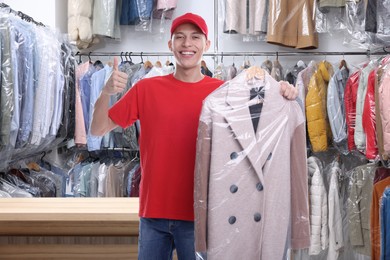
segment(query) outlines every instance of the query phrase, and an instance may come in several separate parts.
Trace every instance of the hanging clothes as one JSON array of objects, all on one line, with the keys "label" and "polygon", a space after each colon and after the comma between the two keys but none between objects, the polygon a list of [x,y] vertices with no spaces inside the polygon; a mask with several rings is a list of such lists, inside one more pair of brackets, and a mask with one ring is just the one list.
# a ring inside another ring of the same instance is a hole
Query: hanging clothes
[{"label": "hanging clothes", "polygon": [[262,0],[254,1],[256,0],[242,1],[229,0],[225,2],[225,14],[224,33],[237,33],[245,35],[258,35],[267,31],[268,4],[268,0]]},{"label": "hanging clothes", "polygon": [[377,71],[377,67],[370,72],[368,78],[367,85],[367,89],[366,96],[364,100],[363,110],[362,117],[362,125],[363,129],[366,134],[366,143],[365,152],[366,158],[371,160],[375,159],[378,154],[378,151],[376,135],[376,130],[375,99],[375,84]]},{"label": "hanging clothes", "polygon": [[351,177],[351,186],[350,201],[348,206],[349,220],[350,221],[349,228],[350,232],[349,232],[351,243],[355,251],[361,254],[369,256],[371,247],[370,240],[370,230],[369,226],[370,220],[370,206],[372,195],[374,173],[376,169],[376,165],[365,165],[354,168]]},{"label": "hanging clothes", "polygon": [[309,191],[309,199],[310,203],[309,207],[310,211],[310,240],[309,255],[318,255],[321,251],[327,249],[329,244],[328,229],[328,197],[327,192],[325,188],[323,177],[323,166],[321,161],[316,157],[312,156],[307,159],[308,167]]},{"label": "hanging clothes", "polygon": [[382,180],[378,182],[373,186],[372,195],[371,207],[370,222],[370,226],[369,224],[370,229],[371,249],[371,260],[377,260],[381,259],[381,237],[380,232],[381,228],[380,223],[380,211],[381,199],[385,190],[390,184],[390,177]]},{"label": "hanging clothes", "polygon": [[356,148],[360,151],[364,153],[365,152],[366,140],[365,132],[363,131],[362,118],[364,103],[365,97],[366,99],[367,87],[368,77],[371,71],[377,66],[376,61],[372,60],[362,69],[360,75],[359,80],[357,97],[356,102],[356,114],[355,125],[354,140]]},{"label": "hanging clothes", "polygon": [[347,131],[346,119],[344,100],[344,95],[346,83],[349,76],[349,72],[347,68],[343,67],[341,69],[337,69],[335,73],[329,82],[327,94],[327,109],[330,125],[332,131],[333,141],[337,144],[341,143],[347,139]]},{"label": "hanging clothes", "polygon": [[[255,78],[249,68],[230,81],[226,82],[205,99],[199,124],[195,170],[195,250],[201,254],[207,252],[207,259],[286,259],[287,248],[301,248],[308,247],[310,242],[307,176],[305,142],[305,126],[300,106],[294,101],[287,101],[279,93],[278,83],[268,74],[264,72],[263,77]],[[255,133],[248,106],[252,103],[261,102],[263,104],[257,129]],[[264,87],[265,95],[263,100],[255,99],[249,100],[251,87]],[[291,144],[290,148],[286,150],[286,144]],[[281,159],[286,163],[280,164]]]},{"label": "hanging clothes", "polygon": [[267,42],[301,49],[318,48],[318,37],[315,31],[315,24],[313,12],[314,0],[299,0],[289,1],[269,0],[268,28],[267,31]]},{"label": "hanging clothes", "polygon": [[358,85],[360,74],[360,70],[356,71],[350,75],[346,84],[344,96],[345,107],[346,115],[346,119],[348,134],[348,147],[349,151],[351,151],[355,149],[354,135],[355,131],[356,113],[356,104]]},{"label": "hanging clothes", "polygon": [[306,106],[306,113],[308,132],[313,152],[327,151],[329,142],[332,138],[327,112],[327,107],[326,103],[327,99],[327,93],[328,83],[333,74],[333,67],[328,61],[319,62],[318,68],[311,78],[309,84],[305,102]]},{"label": "hanging clothes", "polygon": [[9,160],[36,153],[54,146],[59,143],[67,136],[69,124],[70,112],[74,110],[70,101],[70,94],[74,88],[69,77],[74,58],[71,53],[70,43],[56,32],[48,27],[39,26],[23,19],[22,15],[15,16],[13,11],[0,9],[0,30],[2,50],[2,62],[1,66],[2,76],[2,83],[0,105],[0,157],[4,160],[0,160],[0,169],[6,168]]}]

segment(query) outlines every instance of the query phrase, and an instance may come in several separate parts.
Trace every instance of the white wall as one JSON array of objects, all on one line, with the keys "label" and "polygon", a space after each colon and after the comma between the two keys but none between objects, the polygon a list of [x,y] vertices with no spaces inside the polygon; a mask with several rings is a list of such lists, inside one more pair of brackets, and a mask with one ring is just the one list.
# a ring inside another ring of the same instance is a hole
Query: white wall
[{"label": "white wall", "polygon": [[67,0],[35,0],[31,1],[27,0],[3,0],[2,2],[10,6],[13,10],[22,12],[31,17],[35,20],[53,28],[56,28],[60,30],[60,32],[65,33],[67,32]]},{"label": "white wall", "polygon": [[[170,35],[169,31],[171,20],[166,21],[165,25],[161,25],[158,20],[153,20],[152,32],[136,32],[134,26],[121,26],[121,41],[105,38],[98,45],[83,51],[116,52],[168,52],[167,43]],[[52,27],[58,28],[62,32],[67,32],[67,0],[5,0],[4,3],[8,4],[15,10],[19,10],[39,21]],[[224,35],[222,32],[222,25],[220,21],[218,24],[220,37],[219,36],[218,49],[219,52],[242,52],[271,51],[269,52],[298,51],[297,49],[283,47],[262,42],[243,42],[241,36]],[[178,7],[174,14],[175,17],[188,12],[196,13],[205,18],[209,28],[209,37],[212,43],[210,50],[211,54],[215,50],[214,29],[214,18],[217,14],[218,8],[214,8],[214,1],[208,0],[178,0]],[[319,47],[316,51],[365,51],[361,49],[351,48],[343,45],[344,34],[338,34],[331,35],[322,33],[319,37]],[[306,56],[301,58],[306,62],[312,59],[319,60],[326,59],[334,63],[338,62],[343,56],[311,57]],[[346,60],[356,64],[366,60],[367,56],[345,56]],[[298,57],[279,57],[280,62],[289,66],[297,61]],[[259,64],[267,57],[250,57],[251,63]],[[234,62],[238,65],[243,61],[244,57],[235,57]],[[205,57],[206,61],[212,69],[214,64],[210,57]],[[228,64],[232,62],[234,58],[224,57],[224,63]],[[102,57],[101,60],[112,59],[112,57]],[[165,33],[160,33],[160,29],[164,29]],[[167,59],[160,57],[161,61]],[[151,60],[158,58],[150,57]],[[275,57],[268,57],[272,60]]]}]

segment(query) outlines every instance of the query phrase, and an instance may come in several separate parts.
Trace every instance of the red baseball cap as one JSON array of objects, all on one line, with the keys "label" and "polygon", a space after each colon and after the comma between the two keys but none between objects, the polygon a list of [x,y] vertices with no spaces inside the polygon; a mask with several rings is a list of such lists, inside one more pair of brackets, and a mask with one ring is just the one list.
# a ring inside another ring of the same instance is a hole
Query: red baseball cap
[{"label": "red baseball cap", "polygon": [[208,36],[208,28],[206,23],[202,17],[198,15],[191,13],[187,13],[174,19],[172,23],[171,30],[171,38],[176,28],[181,25],[186,23],[190,23],[196,25],[202,32],[206,37],[207,40]]}]

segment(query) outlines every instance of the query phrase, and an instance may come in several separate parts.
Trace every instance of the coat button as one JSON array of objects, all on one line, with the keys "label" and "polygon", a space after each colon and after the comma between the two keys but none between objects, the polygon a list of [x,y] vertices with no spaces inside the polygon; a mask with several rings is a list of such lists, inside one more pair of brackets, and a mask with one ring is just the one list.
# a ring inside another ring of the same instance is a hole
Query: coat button
[{"label": "coat button", "polygon": [[256,184],[256,188],[258,191],[262,191],[263,190],[263,186],[260,182]]},{"label": "coat button", "polygon": [[230,158],[233,160],[237,158],[238,157],[238,153],[237,152],[233,152],[230,154]]},{"label": "coat button", "polygon": [[259,213],[255,213],[254,216],[254,220],[255,222],[259,222],[261,219],[261,214]]},{"label": "coat button", "polygon": [[230,188],[230,192],[232,193],[236,193],[238,190],[238,186],[234,185],[231,185]]},{"label": "coat button", "polygon": [[229,217],[229,220],[228,220],[230,224],[234,224],[236,221],[236,217],[234,216]]}]

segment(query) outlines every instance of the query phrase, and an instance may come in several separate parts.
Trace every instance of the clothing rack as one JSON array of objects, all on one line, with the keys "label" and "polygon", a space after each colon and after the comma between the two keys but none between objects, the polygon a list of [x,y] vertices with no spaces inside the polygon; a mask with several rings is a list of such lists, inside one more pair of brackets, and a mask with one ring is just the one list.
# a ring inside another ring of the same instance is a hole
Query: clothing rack
[{"label": "clothing rack", "polygon": [[[280,52],[276,51],[258,52],[222,52],[214,53],[208,52],[203,54],[203,56],[215,57],[234,56],[277,56],[275,57],[284,56],[317,56],[315,55],[329,56],[333,55],[340,56],[345,56],[364,55],[368,56],[375,55],[386,55],[390,53],[385,46],[383,49],[375,50],[369,50],[357,52],[339,52],[317,51],[296,51],[292,52],[284,51]],[[140,56],[141,58],[147,56],[173,56],[172,52],[91,52],[87,53],[83,52],[78,52],[74,55],[79,56],[85,56],[89,57],[94,56],[114,56],[127,57]]]},{"label": "clothing rack", "polygon": [[43,23],[36,21],[30,16],[20,11],[13,10],[10,6],[4,3],[0,3],[0,8],[6,8],[10,10],[8,11],[16,16],[18,16],[23,20],[36,24],[36,25],[45,27],[45,25]]}]

